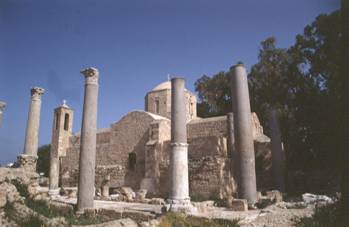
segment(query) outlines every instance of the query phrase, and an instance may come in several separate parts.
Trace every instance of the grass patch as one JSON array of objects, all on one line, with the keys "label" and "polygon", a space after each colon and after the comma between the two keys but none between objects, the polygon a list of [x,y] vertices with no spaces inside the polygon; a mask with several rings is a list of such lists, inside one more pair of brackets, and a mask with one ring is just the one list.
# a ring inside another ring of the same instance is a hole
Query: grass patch
[{"label": "grass patch", "polygon": [[[34,215],[30,215],[30,216],[22,220],[15,222],[21,227],[37,227],[44,226],[44,224],[38,217]],[[6,207],[5,205],[4,210],[6,218],[11,219],[13,219],[12,218],[14,214],[14,206],[13,208],[12,204],[6,204]]]},{"label": "grass patch", "polygon": [[294,222],[294,227],[328,227],[343,226],[339,224],[338,215],[338,204],[330,204],[328,205],[321,206],[316,208],[314,213],[311,217],[307,217],[297,218],[293,220]]},{"label": "grass patch", "polygon": [[26,205],[33,210],[38,213],[48,218],[63,217],[67,222],[69,226],[74,225],[85,225],[98,224],[111,220],[96,215],[90,216],[92,215],[81,215],[79,216],[75,215],[73,211],[65,212],[64,213],[58,210],[57,210],[53,207],[48,206],[48,204],[44,201],[35,201],[27,198],[25,202]]},{"label": "grass patch", "polygon": [[159,227],[239,227],[238,220],[230,221],[231,220],[217,219],[212,219],[202,218],[198,217],[188,216],[184,214],[176,213],[168,213],[162,217],[158,226]]}]

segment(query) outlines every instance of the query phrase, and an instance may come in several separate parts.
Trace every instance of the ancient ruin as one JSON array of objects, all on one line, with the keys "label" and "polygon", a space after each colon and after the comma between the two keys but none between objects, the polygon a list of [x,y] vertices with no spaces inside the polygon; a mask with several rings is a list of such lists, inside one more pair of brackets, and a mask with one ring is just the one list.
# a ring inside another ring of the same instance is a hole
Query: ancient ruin
[{"label": "ancient ruin", "polygon": [[[96,153],[96,166],[95,187],[97,191],[107,188],[116,188],[124,186],[131,188],[135,191],[143,189],[147,190],[147,195],[153,197],[171,198],[170,182],[171,130],[171,119],[177,116],[172,114],[171,81],[167,81],[157,86],[145,95],[145,111],[138,110],[128,113],[118,121],[114,123],[108,128],[97,130]],[[227,141],[234,141],[231,137],[233,133],[231,126],[229,127],[227,116],[223,116],[208,118],[199,118],[196,114],[196,96],[184,87],[185,111],[186,120],[187,130],[189,185],[189,194],[192,199],[222,199],[237,193],[237,180],[231,170],[232,155]],[[60,187],[77,187],[79,180],[79,158],[81,139],[81,133],[71,134],[69,128],[73,123],[72,117],[66,117],[60,127],[60,133],[54,133],[52,141],[52,152],[59,155],[59,177]],[[261,160],[270,163],[270,139],[263,134],[263,129],[255,113],[251,113],[253,139],[256,149],[256,155]],[[271,188],[270,174],[270,165],[258,171],[257,181],[260,188]],[[68,125],[68,132],[63,133],[62,125]],[[181,199],[189,198],[188,193],[180,194]],[[182,130],[182,144],[186,143]],[[73,110],[69,108],[69,116],[73,115]],[[230,117],[230,122],[234,121]]]},{"label": "ancient ruin", "polygon": [[237,64],[231,69],[232,73],[231,77],[232,87],[231,85],[234,123],[234,130],[235,146],[239,163],[238,194],[239,198],[247,199],[249,204],[253,204],[257,202],[257,189],[256,184],[255,161],[255,157],[253,137],[250,102],[246,69],[243,64]]},{"label": "ancient ruin", "polygon": [[188,209],[190,205],[189,188],[188,165],[188,146],[187,141],[186,118],[186,103],[184,90],[185,88],[185,82],[183,78],[173,78],[171,81],[171,140],[170,167],[169,177],[170,181],[169,196],[168,202],[171,204],[170,211],[178,211]]},{"label": "ancient ruin", "polygon": [[28,115],[27,126],[26,130],[24,147],[23,154],[19,156],[17,160],[20,166],[24,167],[26,169],[34,171],[36,170],[37,153],[38,147],[39,128],[40,124],[41,99],[41,98],[45,90],[39,87],[35,87],[31,89],[31,98]]},{"label": "ancient ruin", "polygon": [[81,128],[79,164],[78,198],[77,205],[77,211],[83,213],[85,209],[93,208],[95,192],[95,171],[96,149],[97,114],[98,92],[98,85],[99,73],[97,69],[93,68],[89,68],[80,72],[85,76],[85,93],[83,109],[82,123]]}]

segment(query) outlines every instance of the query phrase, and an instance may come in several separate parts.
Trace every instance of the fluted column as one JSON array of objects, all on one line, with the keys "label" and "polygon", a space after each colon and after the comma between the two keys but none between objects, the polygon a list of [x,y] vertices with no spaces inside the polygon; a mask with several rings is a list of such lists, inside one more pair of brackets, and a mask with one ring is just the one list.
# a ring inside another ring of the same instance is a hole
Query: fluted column
[{"label": "fluted column", "polygon": [[2,120],[3,112],[6,106],[6,103],[1,101],[0,102],[0,125],[1,127]]},{"label": "fluted column", "polygon": [[171,127],[171,143],[170,166],[170,184],[169,203],[173,206],[170,208],[172,211],[176,211],[190,204],[189,190],[188,167],[188,146],[187,141],[186,118],[186,105],[184,93],[185,84],[185,80],[182,78],[173,78],[171,81]]},{"label": "fluted column", "polygon": [[252,124],[250,104],[247,75],[245,67],[241,64],[236,64],[232,69],[231,81],[232,93],[232,99],[234,118],[234,128],[235,146],[239,159],[239,169],[238,196],[243,199],[247,200],[249,204],[254,204],[257,200],[256,178],[255,167],[255,161],[254,144],[252,128]]},{"label": "fluted column", "polygon": [[271,134],[272,156],[272,167],[274,182],[276,189],[277,189],[282,192],[285,192],[284,171],[284,153],[281,138],[281,133],[279,123],[278,111],[277,109],[272,107],[270,111],[269,122]]},{"label": "fluted column", "polygon": [[95,182],[95,170],[96,148],[97,115],[98,91],[98,81],[99,73],[97,69],[93,68],[89,68],[80,72],[85,76],[85,91],[83,111],[80,144],[79,176],[77,210],[79,213],[83,213],[85,209],[94,208]]}]

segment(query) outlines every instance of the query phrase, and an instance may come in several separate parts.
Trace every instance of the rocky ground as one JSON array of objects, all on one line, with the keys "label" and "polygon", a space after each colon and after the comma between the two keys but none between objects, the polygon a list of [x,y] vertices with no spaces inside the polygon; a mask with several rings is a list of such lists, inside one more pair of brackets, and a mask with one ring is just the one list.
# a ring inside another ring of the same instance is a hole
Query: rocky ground
[{"label": "rocky ground", "polygon": [[[72,218],[80,219],[84,222],[83,217],[77,217],[74,213],[74,207],[76,203],[76,189],[67,189],[65,194],[53,198],[49,198],[47,193],[48,189],[39,185],[39,178],[38,174],[14,168],[0,168],[0,226],[23,226],[24,222],[33,217],[36,217],[36,221],[41,225],[48,226],[79,226]],[[279,195],[272,192],[272,199],[262,196],[262,201],[260,209],[244,211],[232,211],[235,209],[246,209],[245,204],[238,200],[227,200],[230,205],[232,201],[236,202],[237,206],[228,208],[220,207],[216,207],[214,201],[192,202],[196,209],[190,215],[197,217],[213,219],[239,220],[239,225],[243,227],[265,227],[294,226],[295,219],[302,217],[310,217],[314,212],[316,203],[329,203],[333,202],[330,198],[307,194],[297,200],[282,201]],[[162,215],[166,209],[164,200],[160,198],[147,199],[144,192],[134,192],[129,188],[123,188],[118,191],[107,199],[97,196],[95,202],[95,209],[87,212],[87,218],[93,221],[99,219],[97,224],[90,224],[91,227],[114,226],[136,226],[153,227],[158,226]],[[51,212],[46,212],[51,209],[63,215],[52,216]],[[31,206],[28,201],[32,203]]]}]

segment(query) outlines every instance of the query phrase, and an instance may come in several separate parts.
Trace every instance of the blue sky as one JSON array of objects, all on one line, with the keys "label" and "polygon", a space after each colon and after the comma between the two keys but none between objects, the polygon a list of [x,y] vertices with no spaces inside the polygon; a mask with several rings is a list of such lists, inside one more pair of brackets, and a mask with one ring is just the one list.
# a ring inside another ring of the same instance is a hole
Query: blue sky
[{"label": "blue sky", "polygon": [[222,70],[226,70],[240,59],[249,67],[256,62],[260,42],[270,36],[276,36],[279,46],[287,47],[293,44],[297,34],[302,33],[304,26],[312,22],[318,14],[332,12],[340,7],[339,0],[206,0],[129,0],[125,1],[109,0],[0,0],[0,100],[7,102],[0,133],[0,164],[13,161],[23,150],[24,139],[31,86],[41,86],[46,89],[42,105],[40,135],[40,145],[50,143],[53,115],[53,111],[65,98],[74,110],[74,132],[78,131],[81,126],[81,112],[83,100],[83,76],[79,73],[81,69],[92,66],[100,69],[100,84],[98,122],[98,128],[107,127],[131,110],[144,109],[144,97],[146,92],[167,79],[167,74],[185,76],[188,88],[192,91],[194,82],[204,74],[211,75]]}]

